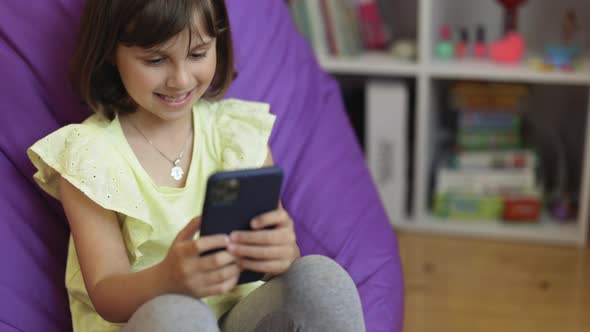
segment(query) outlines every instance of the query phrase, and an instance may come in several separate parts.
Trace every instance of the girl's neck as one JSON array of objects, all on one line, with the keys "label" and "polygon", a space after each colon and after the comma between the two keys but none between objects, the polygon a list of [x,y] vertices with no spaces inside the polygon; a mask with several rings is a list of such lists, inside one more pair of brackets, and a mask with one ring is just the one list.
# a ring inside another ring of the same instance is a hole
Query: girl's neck
[{"label": "girl's neck", "polygon": [[130,121],[141,130],[144,134],[148,134],[152,140],[157,140],[161,138],[173,139],[176,137],[185,137],[187,133],[192,130],[192,111],[187,113],[186,115],[172,120],[164,120],[156,116],[149,112],[137,111],[136,112],[124,115],[124,121]]}]

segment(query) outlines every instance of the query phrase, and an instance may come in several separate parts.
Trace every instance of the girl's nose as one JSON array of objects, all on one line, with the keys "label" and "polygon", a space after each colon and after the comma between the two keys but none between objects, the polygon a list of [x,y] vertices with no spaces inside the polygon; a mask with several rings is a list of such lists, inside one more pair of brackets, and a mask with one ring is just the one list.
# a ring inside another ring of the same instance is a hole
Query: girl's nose
[{"label": "girl's nose", "polygon": [[180,90],[184,90],[190,88],[191,82],[191,77],[190,72],[186,66],[182,64],[175,66],[173,71],[169,76],[167,82],[168,87]]}]

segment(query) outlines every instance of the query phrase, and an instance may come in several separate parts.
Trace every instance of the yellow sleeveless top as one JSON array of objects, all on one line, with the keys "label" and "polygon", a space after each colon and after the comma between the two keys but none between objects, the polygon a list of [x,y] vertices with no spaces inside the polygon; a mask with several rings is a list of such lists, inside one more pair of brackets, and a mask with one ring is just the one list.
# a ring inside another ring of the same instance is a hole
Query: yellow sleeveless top
[{"label": "yellow sleeveless top", "polygon": [[[82,123],[65,126],[40,140],[27,150],[29,157],[38,170],[34,175],[36,182],[49,194],[59,200],[59,177],[63,177],[87,196],[102,207],[117,213],[131,266],[133,271],[140,271],[162,261],[178,232],[193,218],[201,214],[206,182],[209,175],[220,170],[261,167],[266,159],[268,142],[275,117],[269,113],[269,105],[262,103],[230,99],[217,102],[200,101],[193,107],[194,135],[192,159],[184,188],[157,187],[140,164],[124,136],[118,117],[111,121],[99,114],[92,115]],[[74,332],[103,331],[119,331],[123,325],[110,323],[102,319],[95,311],[85,287],[73,241],[70,236],[65,282],[69,298]],[[228,294],[204,298],[204,302],[208,304],[219,318],[243,297],[260,286],[262,281],[238,286]]]}]

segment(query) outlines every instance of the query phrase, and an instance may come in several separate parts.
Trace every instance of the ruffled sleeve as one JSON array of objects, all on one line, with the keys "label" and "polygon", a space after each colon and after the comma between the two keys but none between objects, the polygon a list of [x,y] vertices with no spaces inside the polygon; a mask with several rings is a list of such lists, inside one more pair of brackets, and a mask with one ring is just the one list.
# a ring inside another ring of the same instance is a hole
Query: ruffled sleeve
[{"label": "ruffled sleeve", "polygon": [[268,142],[276,116],[269,113],[270,106],[265,103],[245,101],[234,99],[229,99],[220,102],[215,113],[215,124],[219,137],[219,150],[222,167],[227,170],[262,167],[268,152]]},{"label": "ruffled sleeve", "polygon": [[115,156],[113,146],[103,130],[110,122],[95,115],[81,124],[68,125],[56,131],[37,142],[27,150],[27,154],[38,171],[33,176],[40,187],[56,199],[60,200],[59,187],[60,176],[64,178],[93,201],[106,209],[139,219],[148,220],[143,200],[132,173],[119,157]]}]

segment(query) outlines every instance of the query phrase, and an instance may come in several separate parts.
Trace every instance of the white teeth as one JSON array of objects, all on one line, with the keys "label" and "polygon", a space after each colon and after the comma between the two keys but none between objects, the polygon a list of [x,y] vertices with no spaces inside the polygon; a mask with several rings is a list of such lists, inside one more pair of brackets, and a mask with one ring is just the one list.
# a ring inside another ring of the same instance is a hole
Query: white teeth
[{"label": "white teeth", "polygon": [[159,94],[163,99],[169,102],[179,102],[183,100],[187,97],[189,93],[186,93],[186,94],[176,97],[172,97],[164,95]]}]

